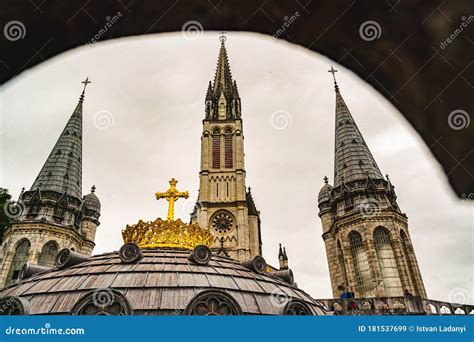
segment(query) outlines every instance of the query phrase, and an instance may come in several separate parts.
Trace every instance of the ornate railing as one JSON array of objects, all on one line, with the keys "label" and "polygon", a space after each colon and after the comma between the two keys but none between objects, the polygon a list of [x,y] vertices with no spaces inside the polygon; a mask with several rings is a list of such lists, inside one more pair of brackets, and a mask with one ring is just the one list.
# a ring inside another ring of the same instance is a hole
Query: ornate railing
[{"label": "ornate railing", "polygon": [[327,310],[335,315],[452,315],[456,314],[465,315],[474,314],[474,305],[460,304],[424,299],[418,296],[402,297],[359,298],[329,299],[317,299]]}]

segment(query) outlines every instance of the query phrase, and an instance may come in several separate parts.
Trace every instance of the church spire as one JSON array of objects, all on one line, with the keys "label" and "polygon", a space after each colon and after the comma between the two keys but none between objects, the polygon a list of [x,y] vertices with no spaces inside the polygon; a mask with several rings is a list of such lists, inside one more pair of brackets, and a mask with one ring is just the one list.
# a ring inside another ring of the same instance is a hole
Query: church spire
[{"label": "church spire", "polygon": [[206,119],[229,119],[240,118],[240,99],[237,87],[237,83],[233,80],[225,44],[227,39],[223,32],[219,38],[221,43],[213,82],[210,81],[206,95]]},{"label": "church spire", "polygon": [[335,76],[336,69],[332,68],[328,71],[333,74],[336,95],[335,136],[335,151],[334,174],[334,187],[341,185],[343,181],[346,183],[356,179],[364,179],[368,177],[375,179],[384,179],[366,143],[341,95]]},{"label": "church spire", "polygon": [[32,186],[31,191],[38,189],[42,191],[54,191],[81,199],[82,197],[82,118],[83,104],[86,86],[91,83],[87,78],[83,83],[84,87],[76,107],[48,157]]}]

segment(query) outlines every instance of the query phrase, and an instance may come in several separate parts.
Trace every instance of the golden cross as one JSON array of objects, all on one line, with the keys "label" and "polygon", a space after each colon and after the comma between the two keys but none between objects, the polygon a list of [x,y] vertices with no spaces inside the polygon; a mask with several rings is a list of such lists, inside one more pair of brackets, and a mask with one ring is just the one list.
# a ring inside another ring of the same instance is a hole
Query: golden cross
[{"label": "golden cross", "polygon": [[168,213],[167,218],[168,221],[173,221],[174,219],[174,202],[178,200],[180,198],[186,198],[186,200],[189,196],[189,191],[181,192],[176,189],[176,184],[179,182],[175,179],[173,178],[168,182],[170,183],[170,187],[165,193],[159,192],[158,191],[155,195],[157,200],[165,198],[169,203]]}]

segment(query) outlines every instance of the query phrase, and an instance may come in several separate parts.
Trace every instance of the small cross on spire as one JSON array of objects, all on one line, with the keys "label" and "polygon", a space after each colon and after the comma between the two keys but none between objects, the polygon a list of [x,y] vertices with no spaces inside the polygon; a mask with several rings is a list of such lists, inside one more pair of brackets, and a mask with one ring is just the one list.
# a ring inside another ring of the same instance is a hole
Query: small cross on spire
[{"label": "small cross on spire", "polygon": [[96,187],[94,184],[91,188],[91,193],[94,193],[96,189]]},{"label": "small cross on spire", "polygon": [[327,176],[323,176],[325,177],[323,179],[325,184],[328,184],[328,180]]},{"label": "small cross on spire", "polygon": [[331,69],[327,71],[332,74],[335,86],[336,91],[340,90],[338,88],[337,82],[335,77],[335,73],[339,71],[335,69],[331,65]]},{"label": "small cross on spire", "polygon": [[80,102],[82,103],[84,99],[85,91],[88,84],[93,83],[90,81],[89,80],[87,76],[86,80],[85,80],[80,83],[84,84],[84,87],[82,93],[80,97]]},{"label": "small cross on spire", "polygon": [[226,31],[221,31],[221,36],[220,34],[219,40],[223,43],[225,42],[227,38],[226,37],[225,35]]},{"label": "small cross on spire", "polygon": [[83,93],[84,93],[86,88],[88,84],[93,83],[90,81],[89,80],[87,76],[86,80],[85,80],[80,83],[84,84]]}]

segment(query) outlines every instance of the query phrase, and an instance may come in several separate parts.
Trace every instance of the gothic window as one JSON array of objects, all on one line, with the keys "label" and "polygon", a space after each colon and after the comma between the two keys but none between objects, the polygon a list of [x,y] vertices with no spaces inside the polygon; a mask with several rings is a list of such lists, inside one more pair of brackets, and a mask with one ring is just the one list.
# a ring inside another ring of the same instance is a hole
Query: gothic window
[{"label": "gothic window", "polygon": [[36,192],[32,197],[30,200],[30,208],[28,214],[31,215],[37,215],[40,209],[41,201],[40,201],[38,192]]},{"label": "gothic window", "polygon": [[48,241],[43,247],[38,261],[38,265],[43,266],[51,267],[55,266],[55,259],[59,249],[57,242],[53,241]]},{"label": "gothic window", "polygon": [[351,231],[348,236],[351,252],[355,274],[357,286],[361,296],[367,295],[367,292],[371,290],[371,274],[366,251],[362,241],[362,237],[359,233],[355,231]]},{"label": "gothic window", "polygon": [[224,139],[225,159],[225,168],[232,168],[233,166],[233,145],[232,147],[233,142],[232,135],[232,131],[228,128],[225,132]]},{"label": "gothic window", "polygon": [[65,211],[63,207],[58,205],[54,208],[54,212],[53,215],[58,218],[62,218],[64,214],[64,210]]},{"label": "gothic window", "polygon": [[296,315],[313,315],[312,311],[311,310],[307,304],[301,301],[295,300],[291,300],[285,307],[283,311],[283,315],[291,315],[289,316]]},{"label": "gothic window", "polygon": [[401,229],[400,234],[401,246],[402,248],[406,263],[408,268],[408,272],[415,291],[415,294],[420,294],[417,284],[412,264],[411,254],[409,250],[409,244],[408,237],[405,232]]},{"label": "gothic window", "polygon": [[211,219],[213,229],[220,234],[224,234],[230,232],[233,227],[234,221],[233,217],[227,212],[221,211],[217,213],[216,213],[212,219],[212,221]]},{"label": "gothic window", "polygon": [[399,273],[397,264],[390,236],[390,233],[387,228],[382,227],[378,227],[373,231],[376,253],[381,275],[383,282],[385,295],[390,297],[401,296],[403,295],[403,291]]},{"label": "gothic window", "polygon": [[5,285],[9,285],[14,283],[18,278],[21,269],[28,259],[28,255],[31,244],[29,240],[25,238],[18,242],[16,247],[15,252],[9,272],[7,278]]},{"label": "gothic window", "polygon": [[348,290],[347,286],[348,286],[347,272],[345,264],[343,252],[340,240],[338,240],[337,243],[337,255],[341,273],[343,285],[344,287],[344,291],[346,291]]},{"label": "gothic window", "polygon": [[220,169],[220,132],[217,128],[213,131],[212,138],[212,167],[216,169]]},{"label": "gothic window", "polygon": [[242,311],[239,305],[235,299],[224,291],[212,290],[205,290],[196,295],[188,305],[185,310],[185,315],[215,316],[222,315],[242,315]]},{"label": "gothic window", "polygon": [[133,314],[133,310],[127,298],[120,292],[111,288],[100,288],[92,291],[87,294],[78,301],[72,310],[72,315],[104,315],[108,316],[131,315]]}]

